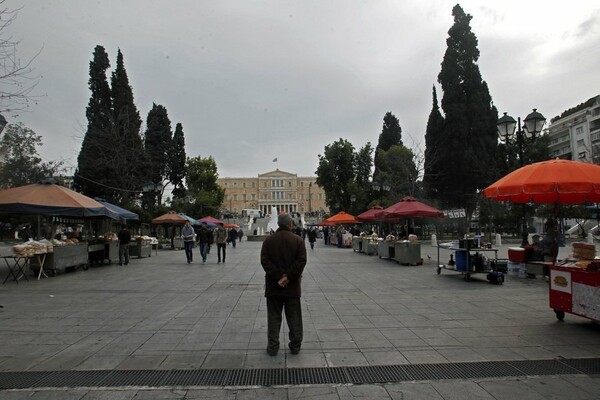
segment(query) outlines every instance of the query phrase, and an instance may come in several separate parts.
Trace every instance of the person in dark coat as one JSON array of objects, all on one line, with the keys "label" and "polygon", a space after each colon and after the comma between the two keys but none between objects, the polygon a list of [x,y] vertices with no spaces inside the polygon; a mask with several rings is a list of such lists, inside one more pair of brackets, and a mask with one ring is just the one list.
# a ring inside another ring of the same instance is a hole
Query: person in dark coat
[{"label": "person in dark coat", "polygon": [[118,234],[119,246],[119,265],[123,265],[123,260],[126,266],[129,262],[129,244],[131,239],[131,235],[127,227],[127,225],[123,224]]},{"label": "person in dark coat", "polygon": [[209,244],[211,241],[212,236],[212,232],[208,228],[206,222],[203,222],[199,230],[197,235],[197,239],[199,244],[199,248],[202,259],[203,264],[205,264],[207,259],[208,250]]},{"label": "person in dark coat", "polygon": [[317,234],[316,230],[313,228],[307,231],[309,232],[307,234],[309,241],[311,249],[311,250],[314,249],[314,245],[316,240]]},{"label": "person in dark coat", "polygon": [[228,233],[228,240],[232,245],[235,249],[238,236],[237,231],[233,228],[231,228]]},{"label": "person in dark coat", "polygon": [[293,222],[289,214],[280,214],[278,218],[278,228],[275,233],[265,238],[261,250],[261,264],[265,272],[265,295],[267,302],[268,339],[267,348],[267,353],[273,357],[277,354],[280,346],[279,339],[282,317],[282,312],[284,308],[289,331],[289,348],[292,354],[299,354],[303,338],[303,329],[300,299],[301,295],[301,277],[307,261],[305,244],[302,238],[293,233]]}]

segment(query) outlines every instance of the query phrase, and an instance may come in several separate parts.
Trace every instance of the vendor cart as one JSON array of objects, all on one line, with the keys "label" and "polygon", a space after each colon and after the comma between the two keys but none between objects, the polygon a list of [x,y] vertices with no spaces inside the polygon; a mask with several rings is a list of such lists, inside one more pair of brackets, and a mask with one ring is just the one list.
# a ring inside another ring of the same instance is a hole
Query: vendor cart
[{"label": "vendor cart", "polygon": [[[554,204],[554,217],[557,218],[560,204],[583,204],[600,202],[600,192],[598,182],[600,182],[600,165],[561,159],[556,159],[531,164],[520,168],[505,176],[482,191],[485,197],[499,201],[509,201],[515,203],[539,203]],[[565,312],[600,321],[600,273],[593,259],[594,247],[584,262],[569,262],[557,263],[558,245],[558,229],[554,229],[553,241],[551,250],[552,262],[550,269],[549,303],[559,320],[563,320]],[[556,228],[557,224],[553,222],[552,226]],[[586,250],[584,244],[581,249]]]},{"label": "vendor cart", "polygon": [[[440,264],[440,247],[438,244],[438,265],[436,271],[438,275],[444,270],[448,270],[456,272],[462,275],[465,281],[469,281],[472,275],[483,273],[487,274],[487,279],[491,282],[499,285],[504,283],[504,274],[496,269],[498,249],[490,248],[472,248],[469,246],[463,247],[451,247],[446,249],[454,252],[454,257],[446,264]],[[492,260],[483,255],[492,251],[494,259]]]},{"label": "vendor cart", "polygon": [[352,239],[352,248],[354,252],[363,252],[362,245],[363,247],[363,238],[359,236],[353,236]]},{"label": "vendor cart", "polygon": [[[53,252],[47,253],[43,265],[43,270],[49,271],[54,275],[57,270],[63,270],[70,268],[82,267],[82,269],[87,270],[88,268],[88,244],[83,242],[81,243],[58,246],[53,246]],[[36,260],[32,258],[32,268],[40,268]]]},{"label": "vendor cart", "polygon": [[549,302],[550,306],[555,312],[557,319],[562,321],[565,316],[565,312],[598,321],[600,321],[600,272],[565,266],[552,266],[550,269],[550,289]]},{"label": "vendor cart", "polygon": [[146,257],[151,257],[152,243],[151,239],[146,239],[138,238],[130,242],[129,247],[129,253],[131,257],[135,257],[139,258]]}]

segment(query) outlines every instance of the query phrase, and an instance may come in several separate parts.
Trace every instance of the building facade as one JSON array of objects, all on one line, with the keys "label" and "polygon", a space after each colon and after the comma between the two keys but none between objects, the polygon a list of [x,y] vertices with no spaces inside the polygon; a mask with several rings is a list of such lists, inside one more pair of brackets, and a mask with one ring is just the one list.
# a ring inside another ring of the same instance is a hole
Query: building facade
[{"label": "building facade", "polygon": [[560,158],[600,164],[600,96],[596,96],[574,108],[563,112],[560,117],[553,119],[548,129],[548,133],[550,137],[550,154],[552,158]]},{"label": "building facade", "polygon": [[312,214],[329,212],[323,189],[316,184],[316,177],[300,177],[295,174],[276,169],[276,170],[258,175],[257,177],[228,178],[218,178],[217,182],[225,191],[224,201],[220,208],[234,214],[241,214],[243,209],[258,209],[264,214],[270,214],[273,206],[277,207],[277,211],[289,213],[307,213]]}]

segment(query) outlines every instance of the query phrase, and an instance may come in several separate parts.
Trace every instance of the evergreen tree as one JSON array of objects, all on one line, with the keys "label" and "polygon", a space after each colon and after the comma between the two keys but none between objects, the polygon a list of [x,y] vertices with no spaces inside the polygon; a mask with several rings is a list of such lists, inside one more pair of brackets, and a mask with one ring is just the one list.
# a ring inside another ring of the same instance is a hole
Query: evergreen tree
[{"label": "evergreen tree", "polygon": [[195,215],[205,216],[210,215],[215,215],[223,201],[225,192],[217,183],[218,175],[217,165],[211,155],[209,158],[196,157],[188,159],[186,163],[186,179],[188,184],[190,195],[194,198],[194,202],[191,206]]},{"label": "evergreen tree", "polygon": [[141,190],[146,172],[145,167],[144,149],[140,131],[142,121],[135,103],[133,94],[124,65],[122,52],[118,50],[116,67],[112,74],[111,83],[113,126],[112,132],[113,154],[112,163],[117,172],[113,177],[112,186],[123,190],[115,190],[110,198],[118,204],[128,205],[130,193]]},{"label": "evergreen tree", "polygon": [[351,143],[344,139],[340,138],[339,140],[325,147],[324,155],[318,155],[319,159],[319,164],[316,173],[317,177],[316,182],[324,190],[328,203],[328,207],[334,212],[342,210],[347,210],[351,207],[350,200],[351,192],[354,188],[355,174],[355,156],[354,147]]},{"label": "evergreen tree", "polygon": [[380,133],[377,146],[375,150],[374,169],[373,179],[378,180],[381,172],[381,168],[379,156],[380,150],[387,151],[394,145],[402,145],[401,134],[401,129],[398,118],[394,116],[391,112],[388,112],[384,115],[382,132]]},{"label": "evergreen tree", "polygon": [[147,117],[145,139],[144,143],[148,162],[148,172],[146,175],[151,182],[155,184],[164,182],[167,178],[167,167],[172,138],[172,132],[171,125],[166,108],[161,105],[153,104],[152,108],[149,112]]},{"label": "evergreen tree", "polygon": [[433,86],[433,103],[431,112],[429,116],[426,129],[425,140],[426,149],[425,152],[424,171],[423,182],[426,195],[430,198],[437,198],[437,190],[439,186],[439,179],[444,169],[440,159],[444,150],[440,143],[443,134],[444,120],[439,108],[435,86]]},{"label": "evergreen tree", "polygon": [[63,172],[63,164],[60,162],[52,162],[45,163],[39,155],[37,148],[42,145],[42,138],[32,130],[21,123],[8,125],[4,131],[0,144],[3,160],[0,164],[0,188],[10,188],[38,182],[42,179],[55,176],[59,172]]},{"label": "evergreen tree", "polygon": [[493,105],[486,82],[482,80],[477,61],[479,57],[478,42],[470,27],[471,16],[465,13],[458,3],[453,9],[454,23],[448,32],[447,47],[438,77],[443,93],[441,104],[445,116],[443,133],[439,146],[445,150],[438,153],[439,166],[443,166],[437,184],[437,192],[446,207],[465,207],[470,214],[475,204],[475,192],[491,183],[495,174],[494,164],[497,142],[496,130],[497,110]]},{"label": "evergreen tree", "polygon": [[111,136],[112,129],[111,116],[111,92],[107,81],[106,72],[110,65],[109,59],[104,47],[97,45],[94,51],[93,59],[90,63],[90,70],[89,86],[91,94],[86,111],[86,115],[88,122],[87,128],[78,158],[78,167],[75,173],[74,180],[75,187],[84,194],[90,197],[104,197],[107,189],[111,183],[111,177],[117,172],[113,167],[111,156],[112,143]]},{"label": "evergreen tree", "polygon": [[185,140],[182,124],[177,122],[170,149],[170,154],[168,158],[168,178],[174,187],[172,193],[174,198],[185,198],[187,191],[183,182],[186,176],[186,163]]}]

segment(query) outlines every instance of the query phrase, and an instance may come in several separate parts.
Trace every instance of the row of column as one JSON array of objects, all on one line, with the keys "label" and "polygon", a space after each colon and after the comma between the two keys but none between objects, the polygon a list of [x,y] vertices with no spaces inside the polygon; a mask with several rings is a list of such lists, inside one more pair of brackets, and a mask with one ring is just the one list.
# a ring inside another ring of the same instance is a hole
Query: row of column
[{"label": "row of column", "polygon": [[278,212],[292,213],[296,213],[297,211],[297,204],[272,204],[270,205],[260,205],[260,208],[264,216],[265,215],[270,214],[273,206],[276,207]]}]

